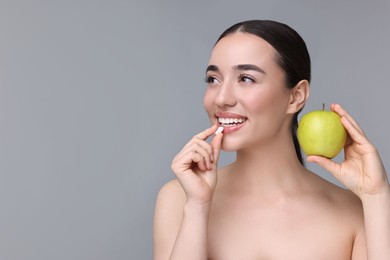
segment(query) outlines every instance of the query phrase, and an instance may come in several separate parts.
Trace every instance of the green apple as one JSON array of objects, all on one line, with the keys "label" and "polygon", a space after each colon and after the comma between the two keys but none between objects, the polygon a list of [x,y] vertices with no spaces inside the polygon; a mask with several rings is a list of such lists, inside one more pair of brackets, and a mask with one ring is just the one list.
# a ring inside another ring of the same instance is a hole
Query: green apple
[{"label": "green apple", "polygon": [[309,112],[302,117],[299,123],[297,131],[297,137],[303,152],[307,155],[317,155],[329,158],[332,158],[339,154],[346,142],[347,133],[343,125],[342,125],[340,116],[336,113],[332,111],[326,111],[323,109]]}]

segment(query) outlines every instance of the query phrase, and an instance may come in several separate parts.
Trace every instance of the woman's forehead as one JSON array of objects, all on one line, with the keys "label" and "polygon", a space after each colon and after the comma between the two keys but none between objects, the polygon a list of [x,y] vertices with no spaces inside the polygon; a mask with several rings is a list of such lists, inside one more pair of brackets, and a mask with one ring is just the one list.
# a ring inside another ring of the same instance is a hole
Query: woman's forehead
[{"label": "woman's forehead", "polygon": [[215,64],[219,66],[225,65],[230,66],[234,66],[238,64],[256,64],[264,67],[268,63],[275,63],[275,57],[276,51],[268,42],[257,36],[247,33],[237,32],[228,35],[223,38],[215,45],[213,49],[210,57],[209,64]]}]

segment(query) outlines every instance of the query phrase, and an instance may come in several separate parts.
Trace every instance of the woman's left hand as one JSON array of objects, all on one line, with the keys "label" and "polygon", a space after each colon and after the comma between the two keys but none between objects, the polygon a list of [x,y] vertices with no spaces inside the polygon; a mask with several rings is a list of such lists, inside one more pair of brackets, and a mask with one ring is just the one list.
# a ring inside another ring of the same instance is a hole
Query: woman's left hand
[{"label": "woman's left hand", "polygon": [[312,155],[307,157],[307,162],[314,162],[326,169],[348,188],[361,198],[365,195],[372,195],[384,192],[389,192],[389,184],[386,171],[383,164],[376,147],[371,144],[360,127],[350,115],[338,104],[332,104],[330,109],[341,116],[341,121],[348,133],[347,141],[344,147],[344,155],[345,159],[342,163],[338,163],[326,158]]}]

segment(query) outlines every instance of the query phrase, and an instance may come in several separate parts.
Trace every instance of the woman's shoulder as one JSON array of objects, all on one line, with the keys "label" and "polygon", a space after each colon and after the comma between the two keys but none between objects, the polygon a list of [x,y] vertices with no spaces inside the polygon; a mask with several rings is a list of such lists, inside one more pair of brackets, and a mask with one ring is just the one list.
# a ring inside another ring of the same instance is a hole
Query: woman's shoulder
[{"label": "woman's shoulder", "polygon": [[328,205],[328,209],[333,210],[335,214],[347,216],[345,217],[356,220],[360,223],[363,218],[363,212],[361,200],[351,191],[336,184],[317,175],[317,179],[315,187],[317,189],[317,193],[321,198],[326,205]]},{"label": "woman's shoulder", "polygon": [[[155,205],[154,218],[154,231],[156,237],[166,239],[166,236],[173,236],[174,232],[177,232],[178,228],[179,228],[183,212],[183,209],[185,201],[185,194],[180,185],[176,179],[166,182],[160,189],[158,193]],[[171,231],[175,231],[172,233]]]},{"label": "woman's shoulder", "polygon": [[178,180],[177,179],[173,179],[163,184],[158,193],[157,200],[157,202],[167,204],[172,204],[172,206],[180,204],[184,204],[185,200],[185,194]]},{"label": "woman's shoulder", "polygon": [[180,222],[182,215],[186,197],[185,193],[177,179],[173,179],[163,184],[159,191],[156,199],[155,208],[155,217],[160,218],[167,220],[169,219],[171,220],[171,224]]}]

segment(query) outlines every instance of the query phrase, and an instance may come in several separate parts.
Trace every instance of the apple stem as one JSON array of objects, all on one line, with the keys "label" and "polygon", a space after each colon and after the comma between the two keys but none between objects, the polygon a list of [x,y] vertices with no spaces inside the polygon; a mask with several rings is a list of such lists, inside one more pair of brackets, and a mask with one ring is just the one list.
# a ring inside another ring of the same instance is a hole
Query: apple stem
[{"label": "apple stem", "polygon": [[325,103],[322,103],[322,111],[326,110],[325,109]]}]

